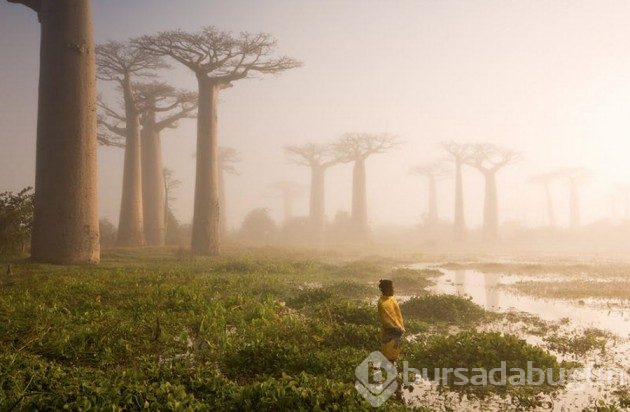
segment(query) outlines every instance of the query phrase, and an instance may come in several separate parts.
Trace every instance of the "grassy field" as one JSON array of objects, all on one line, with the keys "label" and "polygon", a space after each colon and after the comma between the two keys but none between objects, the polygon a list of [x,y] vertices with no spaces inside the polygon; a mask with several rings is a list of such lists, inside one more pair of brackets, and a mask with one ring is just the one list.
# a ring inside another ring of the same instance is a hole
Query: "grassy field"
[{"label": "grassy field", "polygon": [[[366,410],[371,408],[354,388],[356,366],[371,352],[379,349],[375,301],[378,296],[376,285],[379,278],[392,277],[400,294],[416,296],[402,305],[410,340],[404,344],[403,359],[424,367],[500,367],[500,361],[508,359],[511,367],[524,367],[528,359],[540,367],[558,367],[556,356],[511,335],[477,331],[478,326],[496,319],[498,315],[489,313],[467,299],[453,296],[428,295],[424,288],[431,284],[436,271],[399,269],[397,260],[375,257],[354,260],[323,253],[293,252],[271,249],[231,251],[219,258],[191,258],[181,251],[165,249],[144,249],[136,251],[108,251],[99,267],[65,267],[14,262],[11,275],[0,276],[0,410],[62,409],[135,410]],[[455,387],[445,381],[444,387],[472,398],[507,395],[515,407],[532,407],[538,405],[540,394],[556,390],[548,387],[474,386]],[[383,406],[390,410],[424,407],[392,398]]]}]

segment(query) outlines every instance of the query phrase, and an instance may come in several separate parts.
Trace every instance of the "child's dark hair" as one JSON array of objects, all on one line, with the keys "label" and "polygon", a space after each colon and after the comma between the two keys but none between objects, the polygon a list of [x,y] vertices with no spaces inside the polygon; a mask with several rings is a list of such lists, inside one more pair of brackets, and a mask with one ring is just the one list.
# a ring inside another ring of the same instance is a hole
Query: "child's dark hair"
[{"label": "child's dark hair", "polygon": [[385,279],[381,279],[378,286],[380,290],[384,296],[393,296],[393,283],[391,280]]}]

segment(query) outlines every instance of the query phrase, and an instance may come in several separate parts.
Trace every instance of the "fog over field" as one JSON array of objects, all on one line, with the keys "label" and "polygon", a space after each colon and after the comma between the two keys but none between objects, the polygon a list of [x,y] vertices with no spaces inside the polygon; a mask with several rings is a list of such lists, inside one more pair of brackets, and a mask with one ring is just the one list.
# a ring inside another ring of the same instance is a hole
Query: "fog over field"
[{"label": "fog over field", "polygon": [[[410,172],[414,166],[445,158],[439,142],[455,140],[463,143],[490,142],[520,152],[522,159],[498,173],[499,221],[532,226],[546,225],[544,191],[529,178],[556,169],[582,167],[590,172],[580,191],[582,225],[605,219],[628,219],[624,189],[630,187],[628,110],[630,106],[629,3],[624,1],[535,2],[473,1],[340,2],[238,1],[95,0],[94,5],[95,41],[99,43],[173,29],[193,31],[209,24],[228,31],[270,32],[278,41],[279,52],[303,61],[303,67],[280,74],[241,81],[220,94],[219,121],[220,145],[235,148],[240,153],[239,174],[226,176],[228,228],[238,229],[245,215],[255,207],[268,207],[277,221],[283,220],[282,203],[270,187],[278,181],[292,180],[306,188],[295,200],[293,215],[308,216],[309,169],[289,164],[283,148],[287,145],[331,142],[346,132],[386,132],[398,136],[401,146],[367,160],[368,219],[372,227],[417,225],[427,211],[427,182]],[[0,165],[0,187],[13,191],[34,183],[34,168],[39,29],[35,16],[26,8],[2,4],[0,11]],[[164,164],[181,183],[173,204],[174,213],[182,223],[192,220],[195,167],[195,120],[181,120],[178,127],[163,132]],[[99,213],[117,226],[121,193],[123,149],[99,147]],[[331,220],[339,210],[350,211],[352,170],[350,163],[333,166],[327,173],[326,214]],[[463,171],[466,222],[473,228],[481,225],[483,205],[483,181],[480,173],[467,165]],[[558,179],[551,184],[558,226],[569,226],[569,187]],[[443,220],[453,220],[453,178],[438,181],[438,213]],[[196,90],[196,80],[183,66],[173,63],[171,69],[160,72],[160,78],[179,88]],[[114,86],[100,81],[98,90],[111,105],[118,99]]]}]

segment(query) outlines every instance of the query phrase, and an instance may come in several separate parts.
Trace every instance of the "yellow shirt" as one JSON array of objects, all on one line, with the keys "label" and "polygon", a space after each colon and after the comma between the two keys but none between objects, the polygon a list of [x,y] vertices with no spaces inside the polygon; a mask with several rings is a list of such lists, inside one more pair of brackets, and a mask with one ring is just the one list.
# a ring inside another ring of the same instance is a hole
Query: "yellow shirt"
[{"label": "yellow shirt", "polygon": [[403,332],[405,332],[403,318],[399,306],[396,300],[393,296],[380,296],[378,303],[378,312],[381,325],[383,330],[393,328],[399,329]]}]

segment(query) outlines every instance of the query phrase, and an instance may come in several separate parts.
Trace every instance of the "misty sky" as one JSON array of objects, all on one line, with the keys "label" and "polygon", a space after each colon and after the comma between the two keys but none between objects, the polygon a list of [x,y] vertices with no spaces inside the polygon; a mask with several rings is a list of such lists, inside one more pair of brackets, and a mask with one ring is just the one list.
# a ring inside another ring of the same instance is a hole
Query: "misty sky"
[{"label": "misty sky", "polygon": [[[390,132],[399,135],[404,144],[397,151],[369,159],[367,166],[370,222],[375,225],[417,223],[426,209],[426,182],[408,172],[412,166],[442,157],[437,143],[446,140],[494,142],[523,152],[524,160],[499,174],[501,221],[516,220],[529,224],[543,223],[541,190],[526,182],[531,175],[560,167],[585,166],[593,171],[593,176],[582,192],[584,223],[611,216],[610,196],[617,187],[630,183],[630,24],[630,1],[472,1],[315,1],[93,0],[96,42],[115,40],[177,28],[194,31],[207,24],[230,31],[269,31],[278,39],[280,52],[303,60],[304,67],[276,76],[240,81],[221,94],[219,125],[221,145],[234,147],[241,152],[240,176],[228,176],[229,226],[237,227],[245,213],[255,207],[268,206],[279,219],[281,202],[268,187],[278,180],[293,180],[305,185],[305,193],[295,206],[297,214],[307,213],[308,170],[287,163],[283,145],[330,141],[346,131]],[[0,191],[17,190],[34,182],[34,170],[39,31],[36,15],[23,6],[0,1]],[[177,193],[176,215],[184,221],[191,219],[194,179],[195,121],[187,120],[163,134],[165,164],[183,184]],[[99,148],[100,214],[117,223],[121,191],[123,151],[115,148]],[[340,165],[331,170],[327,179],[327,216],[350,207],[351,165]],[[483,186],[477,171],[465,170],[467,221],[473,226],[480,224]],[[194,75],[175,65],[162,77],[178,87],[196,89]],[[440,216],[452,218],[452,179],[440,185]],[[558,182],[555,193],[560,223],[566,224],[568,189]],[[110,94],[114,85],[101,82],[98,89]]]}]

